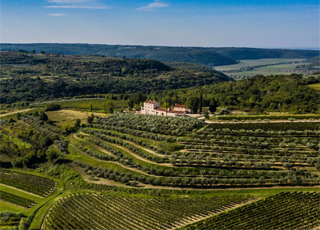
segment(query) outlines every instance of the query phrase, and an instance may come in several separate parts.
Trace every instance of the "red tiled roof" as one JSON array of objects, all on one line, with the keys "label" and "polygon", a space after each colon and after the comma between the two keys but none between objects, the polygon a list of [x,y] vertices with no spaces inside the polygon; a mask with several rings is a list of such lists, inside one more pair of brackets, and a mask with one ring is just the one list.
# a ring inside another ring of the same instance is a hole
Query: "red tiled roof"
[{"label": "red tiled roof", "polygon": [[156,104],[157,102],[158,101],[154,101],[148,100],[150,101],[146,101],[145,103]]},{"label": "red tiled roof", "polygon": [[158,108],[154,110],[159,111],[163,111],[164,112],[168,110],[164,108]]},{"label": "red tiled roof", "polygon": [[186,113],[184,111],[180,111],[172,110],[173,111],[168,111],[168,113],[173,113],[182,114]]},{"label": "red tiled roof", "polygon": [[179,104],[175,104],[174,108],[175,107],[187,108],[185,105]]}]

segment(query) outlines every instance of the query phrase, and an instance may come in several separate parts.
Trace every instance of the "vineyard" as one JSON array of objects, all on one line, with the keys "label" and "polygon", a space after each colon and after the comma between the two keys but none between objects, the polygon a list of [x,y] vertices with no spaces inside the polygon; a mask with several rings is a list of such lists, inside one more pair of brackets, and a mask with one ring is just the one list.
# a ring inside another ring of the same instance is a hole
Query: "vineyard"
[{"label": "vineyard", "polygon": [[12,203],[19,206],[26,207],[28,208],[29,207],[33,205],[34,203],[33,201],[28,199],[17,196],[3,191],[0,191],[0,200],[1,200]]},{"label": "vineyard", "polygon": [[267,187],[283,185],[302,186],[319,185],[320,158],[319,153],[319,129],[311,122],[292,123],[216,124],[204,125],[201,121],[190,118],[175,118],[126,114],[120,114],[106,118],[102,118],[82,129],[77,134],[72,136],[70,148],[72,153],[67,157],[74,161],[86,174],[132,185],[137,183],[141,186],[148,186],[207,188],[249,187]]},{"label": "vineyard", "polygon": [[181,228],[186,230],[197,229],[251,229],[318,229],[320,222],[319,216],[320,210],[319,201],[320,203],[320,193],[309,193],[295,192],[293,193],[282,193],[238,208],[215,216],[188,226]]},{"label": "vineyard", "polygon": [[2,212],[0,212],[0,225],[1,229],[7,229],[4,227],[9,227],[9,228],[14,226],[19,225],[19,223],[22,217],[24,217],[25,216],[20,213]]},{"label": "vineyard", "polygon": [[238,204],[249,201],[251,197],[241,196],[229,196],[209,198],[147,198],[121,197],[111,196],[94,193],[81,193],[62,198],[51,208],[45,221],[45,225],[44,229],[133,229],[172,229],[176,227],[196,220],[215,213],[221,212]]},{"label": "vineyard", "polygon": [[8,170],[4,169],[0,169],[0,183],[3,184],[10,186],[41,196],[46,196],[50,194],[55,188],[56,184],[55,181],[51,180],[47,178],[35,175],[13,171]]},{"label": "vineyard", "polygon": [[18,229],[18,226],[21,225],[21,221],[24,222],[26,218],[50,199],[55,196],[56,192],[57,185],[55,181],[51,179],[45,177],[19,171],[15,171],[2,168],[0,170],[0,229]]}]

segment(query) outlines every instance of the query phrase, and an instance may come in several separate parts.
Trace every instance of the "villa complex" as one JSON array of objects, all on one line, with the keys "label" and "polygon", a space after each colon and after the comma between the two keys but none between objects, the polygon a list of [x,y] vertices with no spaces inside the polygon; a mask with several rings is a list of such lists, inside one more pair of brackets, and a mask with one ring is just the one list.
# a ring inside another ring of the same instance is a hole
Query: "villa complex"
[{"label": "villa complex", "polygon": [[169,108],[160,108],[160,106],[159,102],[155,101],[146,101],[142,107],[141,108],[140,114],[150,115],[167,116],[182,116],[189,112],[186,106],[185,105],[175,104],[174,109],[172,110],[167,109]]}]

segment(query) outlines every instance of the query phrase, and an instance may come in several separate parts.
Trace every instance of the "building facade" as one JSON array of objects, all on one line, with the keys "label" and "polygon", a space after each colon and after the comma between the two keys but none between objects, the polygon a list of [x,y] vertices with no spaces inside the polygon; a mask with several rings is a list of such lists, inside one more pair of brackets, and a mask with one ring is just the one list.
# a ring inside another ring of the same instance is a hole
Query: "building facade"
[{"label": "building facade", "polygon": [[160,104],[156,101],[148,101],[144,102],[143,107],[141,107],[140,114],[149,115],[157,115],[156,113],[156,109],[160,107]]}]

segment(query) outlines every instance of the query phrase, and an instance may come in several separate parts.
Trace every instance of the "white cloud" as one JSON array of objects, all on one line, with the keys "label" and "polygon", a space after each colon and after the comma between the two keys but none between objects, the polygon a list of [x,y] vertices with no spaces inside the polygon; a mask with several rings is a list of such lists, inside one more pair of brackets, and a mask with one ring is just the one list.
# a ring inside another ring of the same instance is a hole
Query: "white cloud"
[{"label": "white cloud", "polygon": [[111,6],[101,5],[97,5],[99,6],[93,5],[53,5],[51,6],[46,6],[46,8],[50,8],[63,9],[97,9],[95,10],[102,9],[109,9],[110,7]]},{"label": "white cloud", "polygon": [[63,4],[78,3],[90,2],[92,0],[48,0],[49,3]]},{"label": "white cloud", "polygon": [[57,13],[53,13],[51,14],[47,14],[50,16],[59,17],[60,16],[64,16],[68,14]]},{"label": "white cloud", "polygon": [[165,8],[169,6],[169,4],[164,3],[160,2],[162,1],[156,0],[154,2],[147,5],[148,6],[141,7],[136,10],[141,11],[151,11],[161,8]]},{"label": "white cloud", "polygon": [[46,8],[63,9],[93,9],[91,10],[107,9],[111,7],[103,4],[101,4],[96,0],[47,0],[51,5],[46,6]]}]

